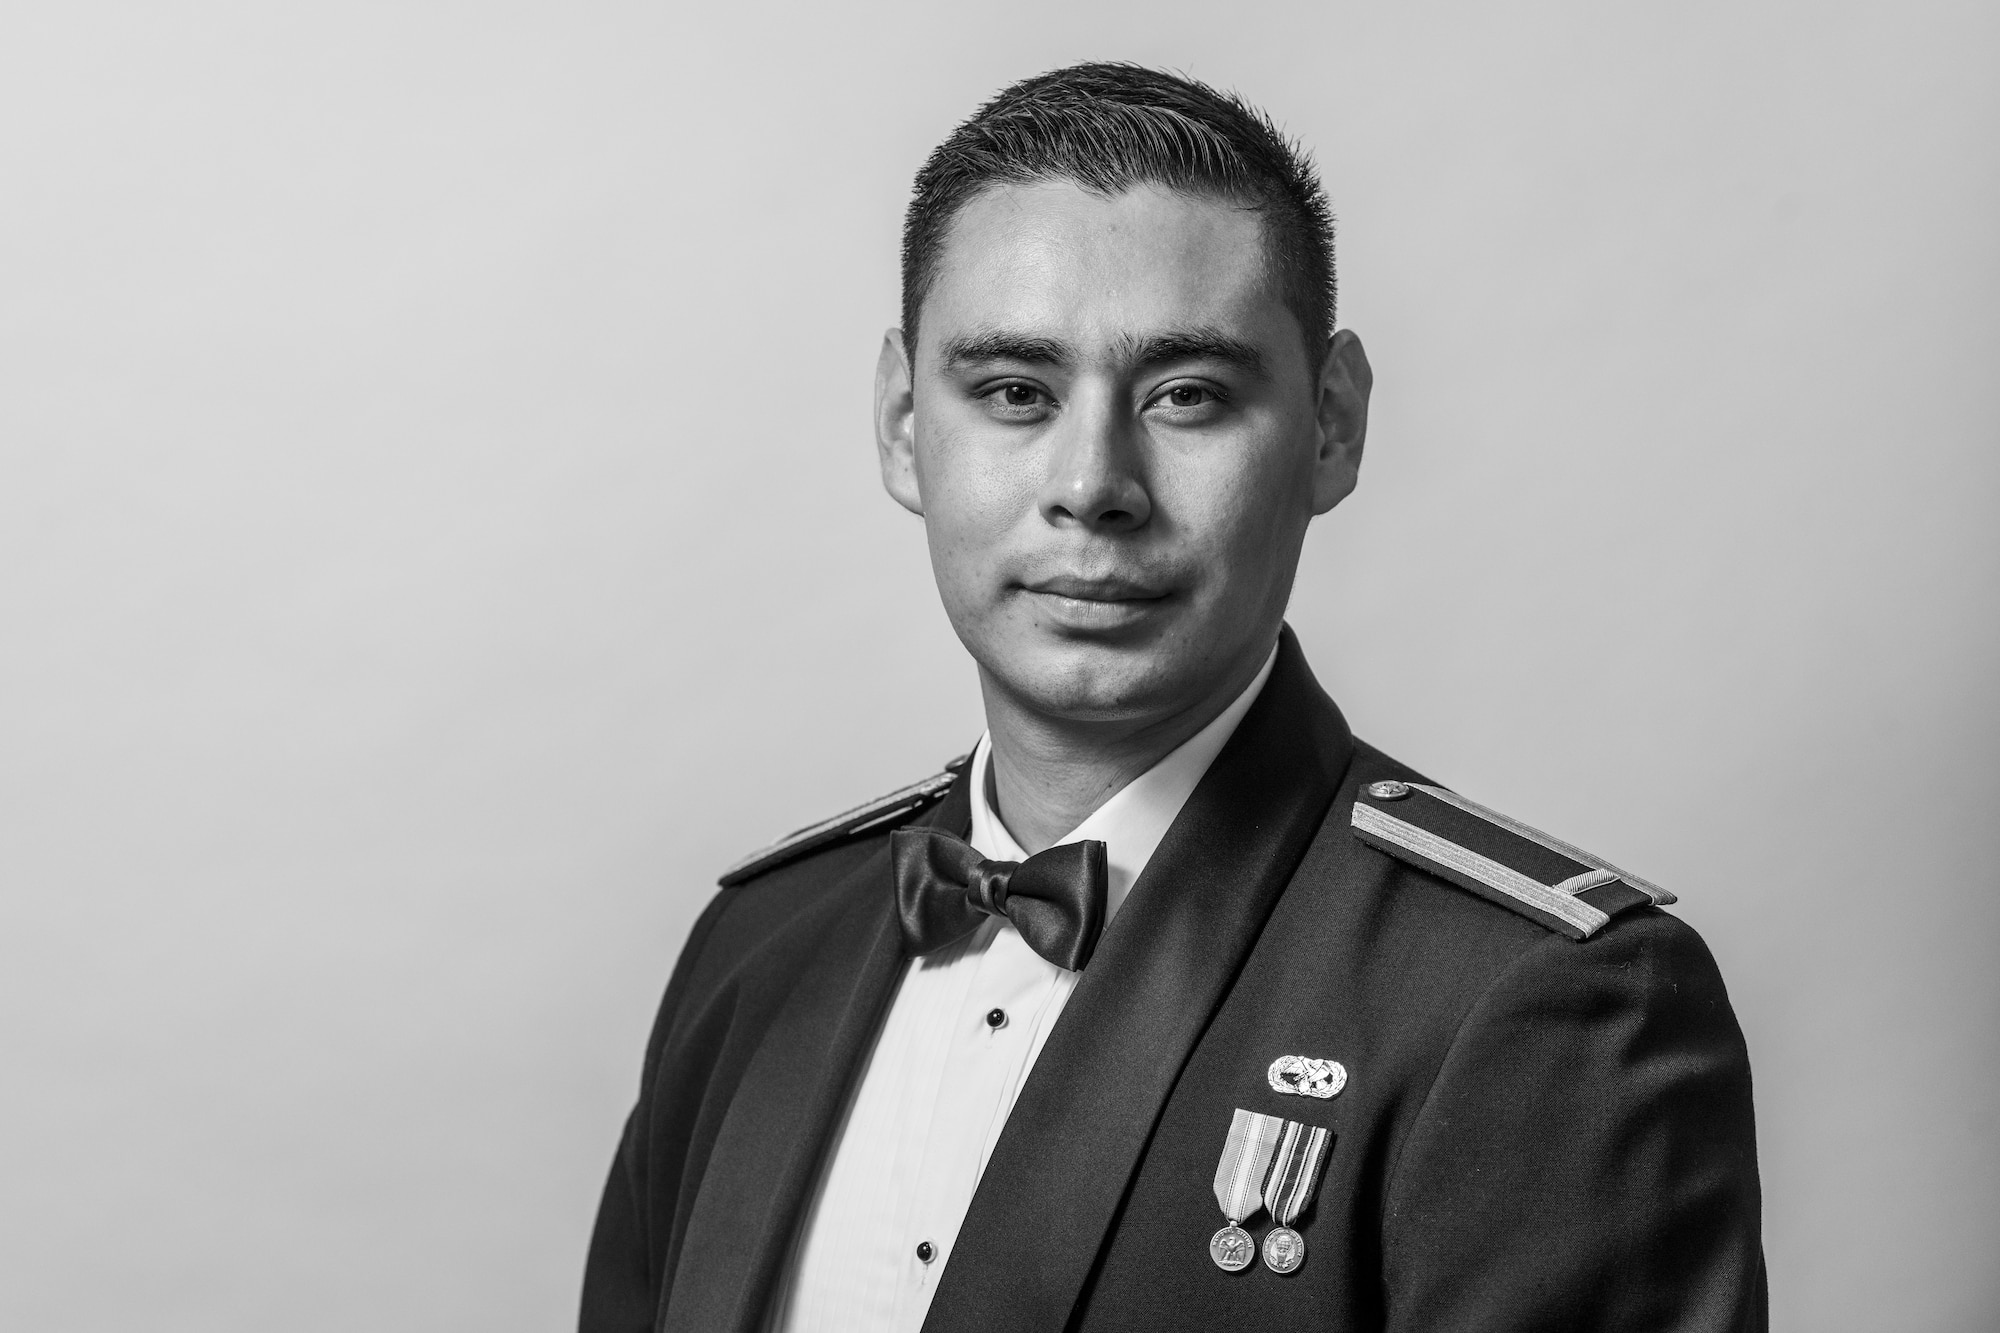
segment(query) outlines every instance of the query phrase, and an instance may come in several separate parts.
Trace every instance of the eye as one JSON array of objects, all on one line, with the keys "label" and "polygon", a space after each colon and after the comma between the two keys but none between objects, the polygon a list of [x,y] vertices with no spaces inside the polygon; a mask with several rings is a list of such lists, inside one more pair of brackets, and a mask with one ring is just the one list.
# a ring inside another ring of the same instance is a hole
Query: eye
[{"label": "eye", "polygon": [[1222,411],[1229,400],[1227,394],[1215,385],[1193,380],[1183,380],[1168,385],[1159,390],[1148,404],[1149,409],[1166,414],[1167,419],[1186,425],[1205,423]]},{"label": "eye", "polygon": [[1042,419],[1055,408],[1054,398],[1047,390],[1031,382],[1011,380],[995,384],[978,392],[975,396],[983,402],[990,413],[998,419],[1015,422],[1033,422]]}]

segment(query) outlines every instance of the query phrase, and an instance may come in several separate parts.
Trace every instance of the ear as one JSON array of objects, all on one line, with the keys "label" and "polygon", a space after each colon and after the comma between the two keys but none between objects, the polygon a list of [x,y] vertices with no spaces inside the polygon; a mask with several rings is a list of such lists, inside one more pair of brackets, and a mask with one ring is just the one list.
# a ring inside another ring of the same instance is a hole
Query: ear
[{"label": "ear", "polygon": [[1320,374],[1317,411],[1319,448],[1315,462],[1313,506],[1315,515],[1327,513],[1355,489],[1365,441],[1369,395],[1372,388],[1372,372],[1360,340],[1349,330],[1335,333]]},{"label": "ear", "polygon": [[915,458],[913,377],[900,328],[886,331],[879,356],[875,382],[875,426],[882,483],[890,496],[910,512],[921,515],[923,510]]}]

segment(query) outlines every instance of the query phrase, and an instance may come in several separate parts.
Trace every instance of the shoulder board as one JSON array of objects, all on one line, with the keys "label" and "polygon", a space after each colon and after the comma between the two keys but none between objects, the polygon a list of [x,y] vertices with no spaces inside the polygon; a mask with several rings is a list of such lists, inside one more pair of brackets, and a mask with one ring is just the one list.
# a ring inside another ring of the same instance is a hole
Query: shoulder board
[{"label": "shoulder board", "polygon": [[1390,780],[1368,783],[1359,793],[1351,815],[1354,833],[1364,842],[1578,941],[1588,939],[1619,913],[1638,906],[1673,904],[1675,895],[1574,846],[1434,785]]},{"label": "shoulder board", "polygon": [[825,820],[807,826],[744,858],[721,875],[718,884],[728,888],[822,847],[885,825],[907,820],[942,798],[970,759],[969,753],[954,760],[940,773],[904,787]]}]

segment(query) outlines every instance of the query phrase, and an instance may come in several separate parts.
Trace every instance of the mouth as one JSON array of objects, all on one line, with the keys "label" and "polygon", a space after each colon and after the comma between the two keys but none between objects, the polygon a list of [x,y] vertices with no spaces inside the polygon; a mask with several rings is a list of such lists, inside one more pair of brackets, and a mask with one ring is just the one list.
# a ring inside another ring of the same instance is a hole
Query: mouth
[{"label": "mouth", "polygon": [[1060,575],[1023,584],[1028,592],[1078,602],[1101,603],[1127,603],[1160,601],[1167,596],[1166,590],[1138,580],[1117,576],[1086,577],[1071,575]]},{"label": "mouth", "polygon": [[1058,575],[1028,581],[1020,585],[1046,623],[1070,632],[1086,633],[1128,629],[1150,620],[1170,599],[1171,589],[1152,582],[1121,576]]}]

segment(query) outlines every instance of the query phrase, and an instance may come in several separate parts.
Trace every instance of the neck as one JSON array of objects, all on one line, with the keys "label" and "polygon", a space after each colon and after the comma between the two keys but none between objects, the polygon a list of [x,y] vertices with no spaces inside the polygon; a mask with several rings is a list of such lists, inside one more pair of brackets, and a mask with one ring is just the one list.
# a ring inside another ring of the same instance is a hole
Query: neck
[{"label": "neck", "polygon": [[1129,720],[1080,722],[1043,713],[981,669],[980,677],[991,747],[990,770],[995,811],[1020,847],[1031,855],[1057,843],[1117,793],[1211,723],[1250,685],[1268,657],[1268,648],[1234,668],[1205,694],[1164,714]]}]

